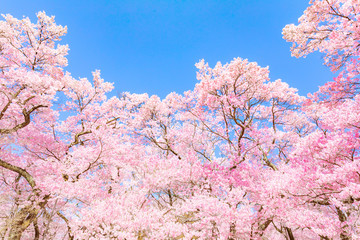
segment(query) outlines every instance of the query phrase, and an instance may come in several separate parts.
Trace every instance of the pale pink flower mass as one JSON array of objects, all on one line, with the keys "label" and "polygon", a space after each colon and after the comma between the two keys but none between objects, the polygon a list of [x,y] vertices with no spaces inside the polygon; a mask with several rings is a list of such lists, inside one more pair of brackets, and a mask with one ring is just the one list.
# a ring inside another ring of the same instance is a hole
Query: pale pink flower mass
[{"label": "pale pink flower mass", "polygon": [[181,94],[171,93],[164,100],[157,96],[125,93],[109,99],[107,95],[113,88],[113,84],[103,81],[98,70],[94,71],[92,81],[85,78],[76,79],[63,69],[67,64],[68,46],[57,44],[68,28],[57,25],[54,18],[39,11],[36,24],[25,18],[19,20],[8,14],[0,24],[0,233],[2,239],[227,239],[298,239],[341,240],[358,239],[360,234],[360,99],[359,95],[360,5],[359,0],[312,0],[297,24],[287,25],[283,31],[284,38],[293,43],[292,54],[297,57],[303,57],[312,52],[318,51],[324,53],[324,62],[338,76],[330,80],[315,93],[306,97],[298,95],[297,90],[280,80],[270,80],[268,68],[241,58],[235,58],[228,64],[217,63],[213,69],[203,59],[196,64],[198,82],[193,90]]}]

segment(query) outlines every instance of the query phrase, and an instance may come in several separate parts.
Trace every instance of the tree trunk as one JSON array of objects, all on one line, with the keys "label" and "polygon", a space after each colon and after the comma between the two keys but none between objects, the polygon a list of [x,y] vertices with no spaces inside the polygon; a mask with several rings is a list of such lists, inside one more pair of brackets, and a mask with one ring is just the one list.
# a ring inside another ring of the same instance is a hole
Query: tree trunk
[{"label": "tree trunk", "polygon": [[291,229],[287,227],[284,228],[286,229],[289,239],[290,240],[295,240],[295,238],[294,237]]},{"label": "tree trunk", "polygon": [[28,227],[31,224],[36,220],[39,210],[32,206],[28,206],[24,208],[23,208],[17,213],[15,215],[11,223],[8,240],[20,240],[23,233]]},{"label": "tree trunk", "polygon": [[[342,230],[342,233],[340,235],[340,239],[343,240],[351,240],[351,238],[347,232],[346,229],[348,226],[349,225],[345,225]],[[337,212],[339,220],[343,223],[347,220],[347,216],[343,213],[339,207],[336,207]]]}]

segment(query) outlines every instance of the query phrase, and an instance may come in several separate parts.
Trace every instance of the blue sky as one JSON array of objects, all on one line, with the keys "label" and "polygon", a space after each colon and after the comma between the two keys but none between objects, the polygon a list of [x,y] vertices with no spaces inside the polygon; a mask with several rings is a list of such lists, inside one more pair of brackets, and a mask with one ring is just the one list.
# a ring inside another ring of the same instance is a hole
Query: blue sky
[{"label": "blue sky", "polygon": [[291,86],[297,88],[302,95],[316,91],[318,87],[333,77],[328,68],[322,66],[321,54],[313,54],[304,59],[291,58],[290,49],[291,44],[282,39],[282,28],[289,23],[295,23],[309,3],[305,0],[201,0],[98,0],[0,0],[0,13],[9,13],[18,18],[27,16],[34,20],[36,12],[45,10],[48,15],[55,15],[57,24],[68,26],[68,33],[62,42],[69,44],[70,50],[68,57],[69,65],[66,69],[75,77],[91,77],[91,70],[100,69],[104,80],[115,83],[114,95],[123,92],[158,94],[161,98],[173,91],[180,93],[192,89],[197,82],[195,63],[204,58],[212,67],[219,61],[226,63],[237,57],[246,58],[264,67],[269,66],[271,80],[280,78]]}]

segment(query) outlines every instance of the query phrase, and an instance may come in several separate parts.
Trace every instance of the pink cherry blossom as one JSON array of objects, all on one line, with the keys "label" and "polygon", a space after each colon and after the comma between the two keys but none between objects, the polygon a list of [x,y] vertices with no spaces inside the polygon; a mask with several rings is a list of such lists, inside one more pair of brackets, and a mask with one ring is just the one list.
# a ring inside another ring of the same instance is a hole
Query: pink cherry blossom
[{"label": "pink cherry blossom", "polygon": [[56,45],[67,30],[43,12],[37,14],[38,21],[33,24],[27,17],[20,20],[6,14],[0,24],[0,236],[4,239],[270,239],[344,239],[359,239],[360,176],[359,133],[360,127],[360,110],[358,84],[359,29],[358,24],[360,3],[353,0],[312,0],[297,24],[284,27],[284,39],[293,42],[292,55],[299,57],[318,51],[325,54],[325,62],[338,76],[321,87],[317,93],[304,97],[282,80],[270,80],[268,68],[238,57],[226,64],[218,63],[212,69],[203,59],[196,64],[198,82],[193,89],[182,94],[172,93],[163,99],[145,94],[122,93],[119,97],[108,97],[113,85],[101,79],[99,70],[93,71],[93,79],[75,78],[63,70],[67,63],[67,45]]}]

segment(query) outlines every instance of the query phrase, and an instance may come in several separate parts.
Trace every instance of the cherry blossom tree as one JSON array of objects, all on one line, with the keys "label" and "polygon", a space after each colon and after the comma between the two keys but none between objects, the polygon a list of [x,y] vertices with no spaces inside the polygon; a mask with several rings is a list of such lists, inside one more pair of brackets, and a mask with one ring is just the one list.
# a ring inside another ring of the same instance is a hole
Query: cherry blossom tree
[{"label": "cherry blossom tree", "polygon": [[[105,93],[112,89],[112,85],[103,81],[98,71],[94,72],[93,85],[86,79],[75,80],[61,68],[67,65],[66,55],[69,48],[65,45],[54,45],[66,32],[66,27],[56,25],[53,17],[48,17],[43,11],[37,14],[38,21],[34,24],[27,18],[19,20],[9,15],[4,15],[5,21],[0,22],[0,49],[1,108],[0,117],[1,147],[0,165],[1,169],[1,194],[3,203],[1,207],[1,238],[12,239],[61,239],[60,234],[67,234],[70,239],[74,238],[70,229],[70,221],[67,217],[67,210],[79,204],[77,201],[87,201],[78,194],[84,193],[88,198],[93,197],[84,191],[84,180],[90,183],[97,183],[92,179],[94,168],[101,168],[102,159],[107,150],[106,129],[111,120],[111,110],[116,101],[106,99]],[[66,104],[60,104],[57,100],[60,92],[69,100]],[[66,113],[66,117],[61,117],[61,113]]]},{"label": "cherry blossom tree", "polygon": [[165,99],[145,94],[122,93],[119,97],[107,98],[113,86],[102,79],[99,71],[94,71],[92,81],[85,78],[75,79],[66,71],[68,46],[56,44],[66,32],[66,28],[56,24],[53,18],[40,11],[34,24],[27,17],[20,20],[6,14],[0,24],[0,235],[2,239],[251,239],[359,239],[360,174],[359,169],[359,119],[358,69],[359,43],[357,22],[360,2],[348,0],[312,0],[297,25],[289,25],[284,28],[284,38],[294,43],[292,53],[299,58],[317,50],[324,53],[325,64],[338,76],[307,97],[297,95],[297,90],[280,80],[270,81],[269,70],[245,59],[237,58],[226,64],[219,63],[212,68],[203,60],[196,64],[198,83],[193,90],[181,94],[171,93]]},{"label": "cherry blossom tree", "polygon": [[316,129],[298,142],[296,149],[292,153],[293,159],[301,168],[307,182],[311,182],[309,186],[305,184],[301,186],[303,193],[297,195],[305,201],[313,204],[313,208],[331,218],[330,224],[313,226],[312,228],[324,239],[359,239],[359,224],[358,220],[359,212],[359,152],[359,87],[359,15],[360,1],[332,0],[316,0],[310,2],[310,6],[305,10],[304,15],[300,17],[298,25],[290,24],[285,27],[283,33],[286,40],[293,42],[292,54],[297,57],[305,56],[311,52],[318,51],[324,54],[324,62],[337,76],[331,81],[320,87],[319,91],[309,97],[303,109],[311,122],[316,125]]},{"label": "cherry blossom tree", "polygon": [[358,1],[343,0],[312,0],[309,7],[305,10],[303,15],[299,19],[299,25],[290,24],[285,27],[283,31],[284,37],[287,41],[294,42],[291,50],[293,56],[298,57],[304,57],[311,52],[318,51],[324,54],[324,62],[333,72],[337,72],[338,76],[332,81],[330,81],[322,87],[320,96],[331,96],[331,99],[340,99],[348,97],[358,93],[358,85],[360,45],[359,46],[360,32],[359,18],[360,4]]}]

